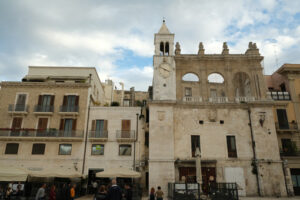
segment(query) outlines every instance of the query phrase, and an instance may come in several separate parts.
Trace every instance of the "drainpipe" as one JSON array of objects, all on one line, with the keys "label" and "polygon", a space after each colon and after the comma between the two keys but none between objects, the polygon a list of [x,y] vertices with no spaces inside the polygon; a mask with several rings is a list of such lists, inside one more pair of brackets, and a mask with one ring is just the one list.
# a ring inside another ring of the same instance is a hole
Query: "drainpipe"
[{"label": "drainpipe", "polygon": [[256,167],[257,171],[256,175],[257,185],[258,195],[261,196],[259,177],[259,166],[257,165],[258,161],[256,155],[255,143],[254,139],[252,123],[251,116],[251,111],[249,106],[248,109],[249,124],[251,136],[251,141],[252,145],[253,155],[254,166]]},{"label": "drainpipe", "polygon": [[138,118],[139,114],[137,112],[136,117],[136,132],[134,140],[134,145],[133,160],[133,170],[136,171],[135,164],[135,158],[136,144],[138,132]]}]

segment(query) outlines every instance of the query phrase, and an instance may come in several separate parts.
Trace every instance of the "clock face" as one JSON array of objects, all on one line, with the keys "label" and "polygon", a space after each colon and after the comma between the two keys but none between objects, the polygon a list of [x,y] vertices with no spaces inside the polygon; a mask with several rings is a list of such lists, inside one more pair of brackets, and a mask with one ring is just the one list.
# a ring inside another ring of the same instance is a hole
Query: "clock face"
[{"label": "clock face", "polygon": [[170,73],[171,73],[171,69],[170,65],[166,63],[162,63],[159,67],[159,72],[162,77],[165,78],[169,77]]}]

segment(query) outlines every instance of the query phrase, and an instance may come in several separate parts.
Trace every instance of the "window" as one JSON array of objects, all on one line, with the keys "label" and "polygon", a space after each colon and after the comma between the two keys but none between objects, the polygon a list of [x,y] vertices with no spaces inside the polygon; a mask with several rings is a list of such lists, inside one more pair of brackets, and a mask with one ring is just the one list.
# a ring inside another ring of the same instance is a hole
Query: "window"
[{"label": "window", "polygon": [[282,92],[286,92],[286,88],[285,83],[281,83],[283,84],[280,84],[280,87]]},{"label": "window", "polygon": [[131,120],[122,120],[122,127],[121,134],[121,138],[130,138],[131,134],[130,136],[131,130],[130,132],[131,128]]},{"label": "window", "polygon": [[39,95],[38,102],[38,106],[37,104],[36,111],[39,112],[53,112],[54,98],[56,97],[53,95]]},{"label": "window", "polygon": [[227,136],[227,141],[228,157],[231,158],[236,158],[237,156],[237,152],[236,145],[235,136]]},{"label": "window", "polygon": [[108,121],[106,120],[92,120],[92,133],[94,133],[94,136],[99,138],[106,137],[107,137],[107,127]]},{"label": "window", "polygon": [[185,88],[185,96],[187,97],[191,97],[192,95],[192,88],[186,87]]},{"label": "window", "polygon": [[287,116],[286,111],[285,109],[277,109],[276,112],[277,110],[277,115],[279,127],[281,129],[289,129],[289,125]]},{"label": "window", "polygon": [[147,131],[145,131],[145,146],[148,147],[149,147],[149,132]]},{"label": "window", "polygon": [[78,112],[79,98],[79,96],[73,95],[66,95],[65,97],[64,95],[63,101],[62,112]]},{"label": "window", "polygon": [[23,118],[19,117],[14,117],[12,123],[11,130],[12,128],[10,135],[13,136],[20,136],[22,126],[22,122]]},{"label": "window", "polygon": [[102,144],[92,144],[92,150],[91,155],[104,155],[104,145]]},{"label": "window", "polygon": [[196,74],[192,73],[188,73],[186,74],[182,77],[183,82],[184,81],[196,82],[200,81],[199,80],[198,76]]},{"label": "window", "polygon": [[164,55],[164,43],[162,41],[160,44],[160,55]]},{"label": "window", "polygon": [[165,53],[168,57],[169,53],[169,44],[170,43],[166,42],[165,51]]},{"label": "window", "polygon": [[131,156],[131,145],[119,145],[119,155],[122,156]]},{"label": "window", "polygon": [[43,155],[45,151],[45,144],[33,144],[32,150],[32,154],[35,155]]},{"label": "window", "polygon": [[76,124],[77,120],[75,119],[61,119],[60,128],[60,130],[64,137],[73,137],[76,132],[75,133],[76,129]]},{"label": "window", "polygon": [[7,143],[5,151],[5,154],[18,154],[18,152],[19,144],[17,143]]},{"label": "window", "polygon": [[209,75],[208,78],[208,82],[211,83],[223,83],[224,81],[224,80],[223,76],[217,73],[213,73]]},{"label": "window", "polygon": [[72,148],[72,144],[60,144],[59,147],[59,155],[71,155]]},{"label": "window", "polygon": [[192,135],[191,138],[191,147],[192,157],[195,157],[196,155],[196,150],[198,147],[201,152],[200,143],[200,136],[198,135]]},{"label": "window", "polygon": [[25,94],[18,94],[16,103],[15,107],[15,111],[25,111],[26,97],[28,96]]},{"label": "window", "polygon": [[129,107],[130,105],[130,100],[128,99],[124,99],[123,102],[123,106],[125,107]]}]

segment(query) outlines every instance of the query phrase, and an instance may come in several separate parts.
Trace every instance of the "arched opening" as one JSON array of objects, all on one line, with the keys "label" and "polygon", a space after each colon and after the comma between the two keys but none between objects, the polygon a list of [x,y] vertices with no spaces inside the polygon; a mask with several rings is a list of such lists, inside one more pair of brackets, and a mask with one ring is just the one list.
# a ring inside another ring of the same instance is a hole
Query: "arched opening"
[{"label": "arched opening", "polygon": [[224,79],[222,75],[218,73],[213,73],[209,75],[208,78],[208,82],[211,83],[223,83],[224,81]]},{"label": "arched opening", "polygon": [[198,76],[196,74],[192,73],[188,73],[186,74],[182,77],[183,82],[184,81],[196,82],[200,81],[199,80]]},{"label": "arched opening", "polygon": [[165,49],[165,55],[167,55],[168,57],[169,53],[169,44],[170,43],[166,42]]},{"label": "arched opening", "polygon": [[248,75],[244,72],[239,72],[235,74],[234,79],[235,92],[236,97],[249,97],[251,96],[251,92],[250,79]]},{"label": "arched opening", "polygon": [[164,55],[164,43],[162,41],[160,44],[160,55]]}]

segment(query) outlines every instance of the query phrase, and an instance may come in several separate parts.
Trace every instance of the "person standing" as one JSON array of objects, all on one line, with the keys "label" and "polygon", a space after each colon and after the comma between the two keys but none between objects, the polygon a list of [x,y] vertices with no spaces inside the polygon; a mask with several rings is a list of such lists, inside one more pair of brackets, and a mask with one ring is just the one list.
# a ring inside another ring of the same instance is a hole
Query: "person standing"
[{"label": "person standing", "polygon": [[162,192],[160,185],[159,187],[158,185],[157,190],[155,193],[156,199],[159,200],[163,200],[164,192],[163,194],[163,190]]},{"label": "person standing", "polygon": [[152,187],[150,191],[150,198],[149,199],[151,200],[155,200],[155,189]]},{"label": "person standing", "polygon": [[49,200],[56,200],[56,193],[55,189],[56,189],[55,185],[52,185],[49,195]]},{"label": "person standing", "polygon": [[113,179],[111,183],[112,183],[112,184],[108,192],[107,196],[107,200],[122,200],[122,193],[121,189],[117,184],[116,179]]},{"label": "person standing", "polygon": [[92,183],[93,190],[93,194],[96,194],[97,192],[98,184],[96,180],[95,179]]},{"label": "person standing", "polygon": [[106,200],[106,198],[107,194],[106,189],[104,185],[101,185],[98,191],[95,196],[95,200]]},{"label": "person standing", "polygon": [[45,192],[46,184],[44,183],[38,190],[37,194],[36,195],[35,200],[45,200]]},{"label": "person standing", "polygon": [[126,200],[132,200],[132,190],[129,184],[125,184],[125,188],[124,186],[125,190],[125,196],[124,196]]},{"label": "person standing", "polygon": [[5,199],[10,200],[11,199],[11,195],[13,191],[12,190],[10,187],[8,187],[5,193]]},{"label": "person standing", "polygon": [[70,194],[71,186],[70,182],[67,186],[65,192],[66,190],[65,197],[66,200],[70,200]]},{"label": "person standing", "polygon": [[75,192],[76,184],[73,184],[71,189],[70,190],[70,196],[71,198],[69,199],[74,200],[75,196]]}]

